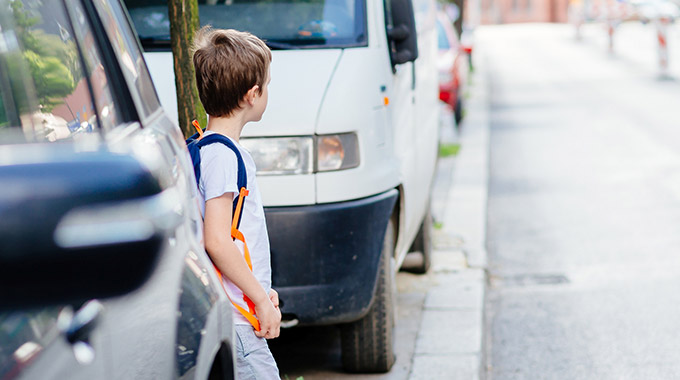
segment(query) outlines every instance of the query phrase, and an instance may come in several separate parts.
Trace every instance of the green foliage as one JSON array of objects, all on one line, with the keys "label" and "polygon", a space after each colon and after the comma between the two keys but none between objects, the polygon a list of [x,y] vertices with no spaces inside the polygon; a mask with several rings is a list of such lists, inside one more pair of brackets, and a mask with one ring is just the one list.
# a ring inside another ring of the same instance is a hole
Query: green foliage
[{"label": "green foliage", "polygon": [[44,110],[48,112],[56,105],[61,103],[64,97],[70,94],[75,88],[73,77],[67,67],[58,59],[54,57],[47,57],[39,55],[32,51],[28,50],[24,52],[24,57],[27,62],[32,77],[33,77],[38,99]]},{"label": "green foliage", "polygon": [[14,108],[20,113],[28,112],[31,108],[32,104],[29,98],[29,93],[27,93],[24,80],[30,75],[26,61],[21,52],[17,51],[9,51],[3,58],[7,67],[7,72],[12,74],[7,76],[8,78],[11,90],[11,99],[14,103]]},{"label": "green foliage", "polygon": [[36,16],[32,16],[23,10],[23,3],[20,1],[11,1],[10,6],[13,12],[15,25],[20,28],[29,28],[35,25],[40,22],[40,18]]},{"label": "green foliage", "polygon": [[52,34],[46,34],[43,30],[37,29],[29,32],[40,41],[35,47],[34,49],[29,49],[42,56],[55,57],[60,61],[66,65],[74,79],[74,83],[77,83],[82,77],[82,72],[76,46],[74,41],[70,40],[64,42],[60,37]]},{"label": "green foliage", "polygon": [[4,102],[1,95],[0,97],[0,129],[4,128],[8,126],[9,126],[9,122],[4,105]]},{"label": "green foliage", "polygon": [[24,10],[22,2],[14,0],[11,5],[18,38],[24,49],[23,58],[34,82],[38,99],[44,111],[49,112],[57,105],[63,102],[63,98],[72,93],[82,76],[78,59],[77,51],[73,41],[64,41],[58,36],[46,33],[40,29],[32,29],[41,22],[40,17],[31,15],[28,11]]},{"label": "green foliage", "polygon": [[41,21],[40,17],[36,16],[31,16],[28,12],[24,10],[23,3],[20,1],[12,1],[10,4],[18,38],[19,40],[26,49],[33,50],[39,45],[39,41],[30,31],[30,29]]},{"label": "green foliage", "polygon": [[[284,380],[290,380],[289,376],[286,373],[284,376]],[[296,380],[304,380],[304,377],[302,376],[300,376],[295,379]]]},{"label": "green foliage", "polygon": [[456,156],[459,153],[460,149],[460,144],[441,144],[439,148],[439,156],[442,157]]}]

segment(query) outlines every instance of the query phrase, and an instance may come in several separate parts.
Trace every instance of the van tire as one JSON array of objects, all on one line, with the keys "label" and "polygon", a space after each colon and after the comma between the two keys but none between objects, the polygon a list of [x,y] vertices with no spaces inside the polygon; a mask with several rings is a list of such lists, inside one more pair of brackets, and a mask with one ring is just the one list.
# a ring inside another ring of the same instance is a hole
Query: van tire
[{"label": "van tire", "polygon": [[433,220],[431,212],[428,206],[428,210],[424,218],[417,235],[412,244],[411,252],[418,252],[422,255],[422,259],[414,265],[410,265],[405,270],[412,273],[420,274],[424,274],[428,272],[431,266],[432,258],[432,242]]},{"label": "van tire", "polygon": [[395,234],[394,222],[390,220],[387,226],[380,259],[376,292],[373,303],[367,315],[360,320],[347,324],[341,325],[341,341],[342,363],[345,371],[356,373],[383,373],[389,371],[395,361],[394,346],[394,333],[396,309],[396,287],[394,266]]},{"label": "van tire", "polygon": [[463,102],[461,98],[461,94],[457,94],[457,100],[454,109],[454,119],[456,124],[456,128],[459,128],[461,122],[463,118]]}]

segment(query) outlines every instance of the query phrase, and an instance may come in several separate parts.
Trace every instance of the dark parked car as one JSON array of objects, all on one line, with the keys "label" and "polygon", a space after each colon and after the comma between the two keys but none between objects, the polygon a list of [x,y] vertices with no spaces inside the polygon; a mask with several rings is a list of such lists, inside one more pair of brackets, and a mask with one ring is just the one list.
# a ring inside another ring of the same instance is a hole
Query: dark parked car
[{"label": "dark parked car", "polygon": [[183,135],[161,108],[125,9],[118,0],[0,0],[0,259],[0,379],[233,379],[233,363],[231,307],[202,245],[202,223],[197,204],[195,179]]}]

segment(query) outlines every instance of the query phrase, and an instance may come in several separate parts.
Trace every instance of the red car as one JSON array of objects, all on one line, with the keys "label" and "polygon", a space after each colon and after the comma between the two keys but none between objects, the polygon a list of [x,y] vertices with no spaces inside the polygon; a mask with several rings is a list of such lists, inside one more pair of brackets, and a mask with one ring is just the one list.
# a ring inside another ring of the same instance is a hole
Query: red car
[{"label": "red car", "polygon": [[437,18],[438,40],[439,51],[438,55],[439,89],[440,89],[439,98],[450,106],[454,113],[456,125],[462,120],[463,114],[463,98],[464,90],[467,79],[469,68],[468,58],[471,51],[471,47],[463,47],[453,27],[453,23],[445,13],[440,12]]}]

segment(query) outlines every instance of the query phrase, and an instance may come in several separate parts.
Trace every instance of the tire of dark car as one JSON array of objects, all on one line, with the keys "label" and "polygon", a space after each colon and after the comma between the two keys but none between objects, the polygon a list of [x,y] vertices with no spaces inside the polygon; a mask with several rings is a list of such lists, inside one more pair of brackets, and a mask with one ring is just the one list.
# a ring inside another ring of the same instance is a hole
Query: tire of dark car
[{"label": "tire of dark car", "polygon": [[463,118],[463,103],[461,98],[461,94],[458,94],[456,104],[454,108],[454,116],[456,124],[456,127],[459,128],[459,125]]}]

